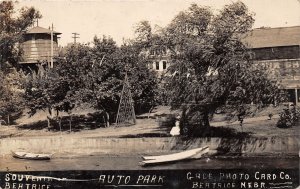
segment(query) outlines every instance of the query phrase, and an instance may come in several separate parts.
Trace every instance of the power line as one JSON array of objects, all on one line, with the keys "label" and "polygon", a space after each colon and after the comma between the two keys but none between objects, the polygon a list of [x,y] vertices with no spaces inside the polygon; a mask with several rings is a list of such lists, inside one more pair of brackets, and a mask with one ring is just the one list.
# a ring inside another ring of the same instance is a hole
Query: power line
[{"label": "power line", "polygon": [[77,33],[74,32],[73,34],[72,32],[73,36],[72,38],[74,39],[74,44],[76,44],[76,39],[81,37],[77,36],[81,34]]}]

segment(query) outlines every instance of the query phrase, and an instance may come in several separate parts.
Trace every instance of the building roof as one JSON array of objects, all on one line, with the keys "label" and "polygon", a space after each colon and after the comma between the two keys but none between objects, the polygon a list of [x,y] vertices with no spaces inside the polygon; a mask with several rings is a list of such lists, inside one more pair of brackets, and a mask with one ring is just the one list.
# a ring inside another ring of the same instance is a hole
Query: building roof
[{"label": "building roof", "polygon": [[260,28],[254,29],[249,33],[246,36],[243,40],[250,48],[259,48],[270,47],[287,46],[300,45],[300,26],[291,26],[293,27],[288,27],[268,28]]},{"label": "building roof", "polygon": [[[37,26],[35,27],[34,27],[30,29],[26,32],[26,34],[30,34],[45,33],[50,34],[51,32],[51,30],[49,29],[44,28]],[[54,31],[53,32],[54,34],[59,35],[62,33]]]}]

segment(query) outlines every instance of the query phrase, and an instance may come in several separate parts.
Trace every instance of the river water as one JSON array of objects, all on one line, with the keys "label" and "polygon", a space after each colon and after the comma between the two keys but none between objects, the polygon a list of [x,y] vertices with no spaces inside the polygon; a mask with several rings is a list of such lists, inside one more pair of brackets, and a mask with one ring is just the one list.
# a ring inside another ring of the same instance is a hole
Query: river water
[{"label": "river water", "polygon": [[294,156],[292,157],[230,157],[217,157],[204,158],[196,160],[190,160],[170,163],[143,167],[139,165],[139,162],[143,160],[141,156],[111,155],[91,155],[75,156],[69,157],[66,153],[66,156],[61,155],[59,156],[55,156],[50,160],[43,161],[31,160],[16,159],[8,155],[0,157],[0,171],[50,171],[73,170],[148,170],[171,169],[297,169],[299,165],[299,158]]}]

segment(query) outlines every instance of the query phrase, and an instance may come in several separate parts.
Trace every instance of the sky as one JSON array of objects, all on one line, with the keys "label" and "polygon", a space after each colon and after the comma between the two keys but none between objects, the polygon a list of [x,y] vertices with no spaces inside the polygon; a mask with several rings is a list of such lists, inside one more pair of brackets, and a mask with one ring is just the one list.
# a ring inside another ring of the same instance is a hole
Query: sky
[{"label": "sky", "polygon": [[[62,33],[59,44],[63,46],[74,41],[71,34],[75,32],[80,34],[77,41],[83,43],[91,42],[96,34],[99,38],[104,35],[111,36],[118,44],[122,44],[123,39],[133,38],[134,34],[134,28],[139,21],[146,20],[150,21],[152,26],[158,25],[162,27],[166,26],[178,12],[185,10],[189,7],[191,3],[197,3],[198,5],[209,6],[216,12],[221,9],[225,5],[237,1],[235,0],[18,0],[17,9],[26,6],[33,6],[41,12],[43,18],[39,20],[39,26],[47,28],[53,23],[54,30]],[[300,0],[240,0],[248,6],[249,10],[255,14],[255,19],[254,28],[263,27],[283,27],[300,25]]]}]

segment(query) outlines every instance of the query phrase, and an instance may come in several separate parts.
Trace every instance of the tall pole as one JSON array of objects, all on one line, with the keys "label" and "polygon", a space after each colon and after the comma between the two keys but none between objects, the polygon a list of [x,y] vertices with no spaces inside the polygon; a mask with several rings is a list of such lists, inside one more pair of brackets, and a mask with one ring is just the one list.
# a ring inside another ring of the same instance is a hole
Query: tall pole
[{"label": "tall pole", "polygon": [[54,55],[53,50],[53,24],[52,22],[51,31],[51,48],[50,63],[50,68],[53,68],[53,53]]},{"label": "tall pole", "polygon": [[298,92],[296,87],[295,90],[295,105],[298,106],[299,102],[298,101],[299,97],[297,96],[300,95],[299,93],[298,95]]},{"label": "tall pole", "polygon": [[76,39],[79,38],[78,35],[81,35],[75,32],[71,34],[75,35],[72,37],[74,40],[74,44],[76,44]]}]

